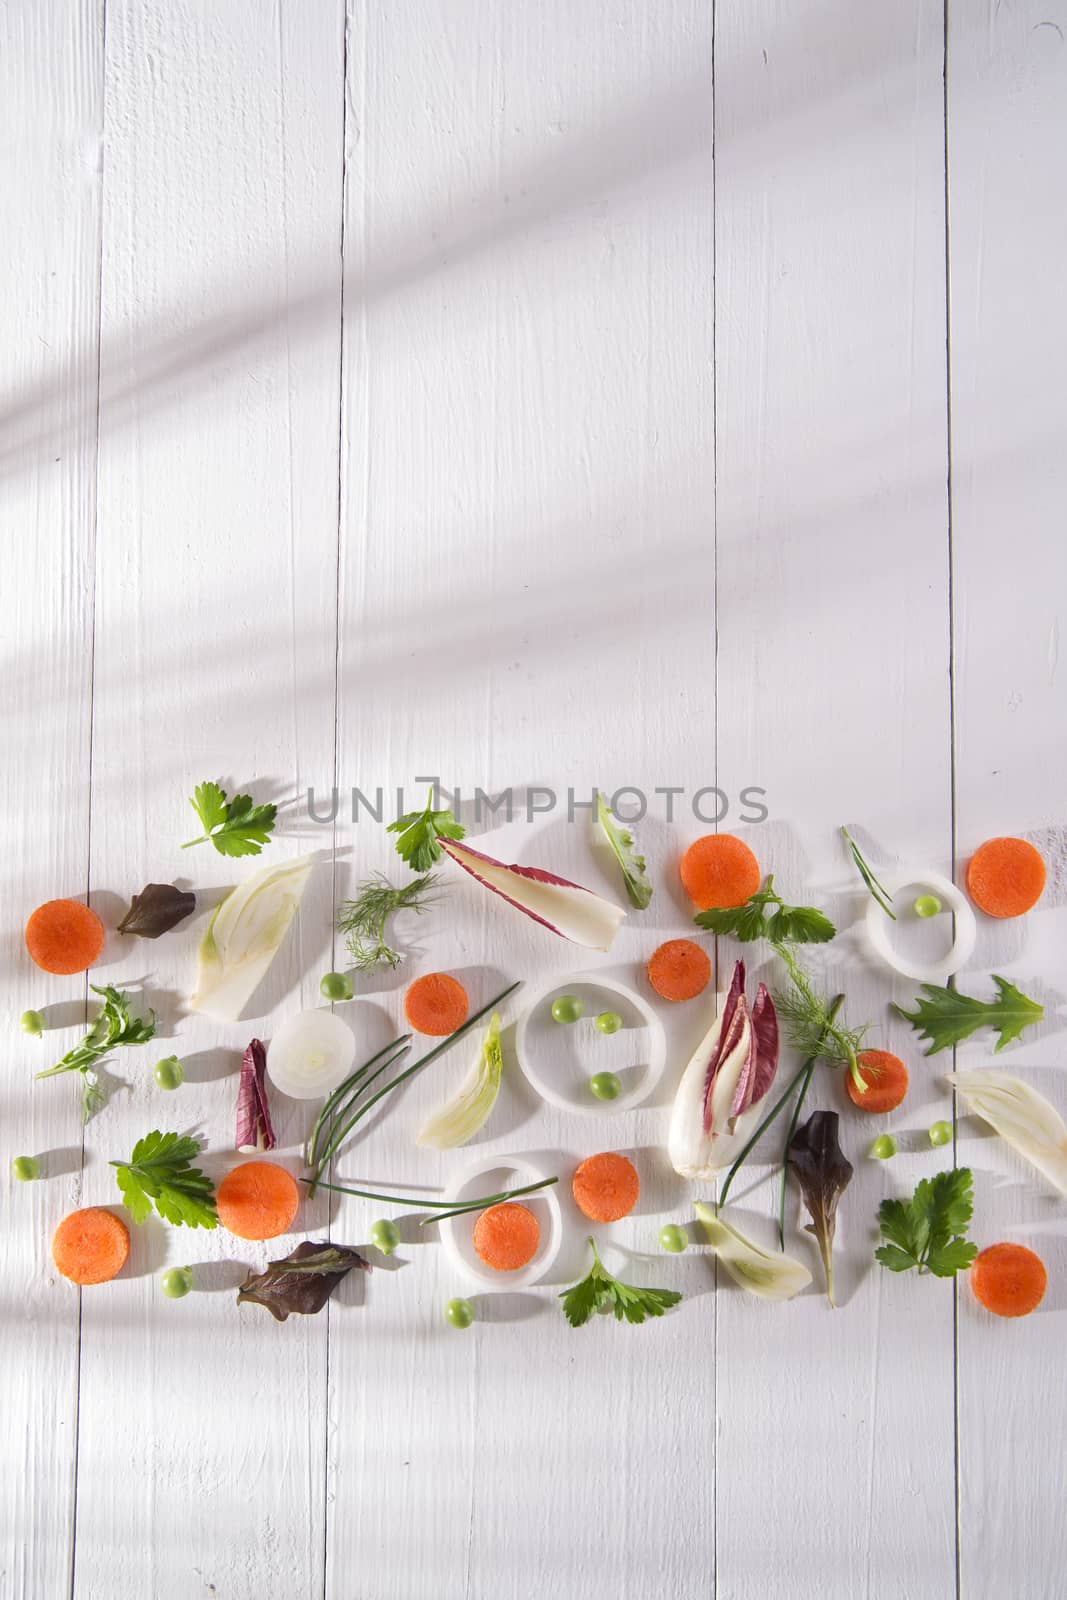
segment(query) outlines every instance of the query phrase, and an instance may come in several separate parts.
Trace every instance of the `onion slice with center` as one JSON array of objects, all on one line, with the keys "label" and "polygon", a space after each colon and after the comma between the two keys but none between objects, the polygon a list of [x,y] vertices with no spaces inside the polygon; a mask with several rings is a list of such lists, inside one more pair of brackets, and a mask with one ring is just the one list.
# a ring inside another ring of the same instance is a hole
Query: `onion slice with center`
[{"label": "onion slice with center", "polygon": [[293,1015],[284,1022],[272,1039],[267,1053],[267,1072],[275,1086],[292,1099],[312,1099],[327,1095],[348,1076],[355,1054],[355,1037],[347,1024],[336,1014],[323,1010],[307,1010]]}]

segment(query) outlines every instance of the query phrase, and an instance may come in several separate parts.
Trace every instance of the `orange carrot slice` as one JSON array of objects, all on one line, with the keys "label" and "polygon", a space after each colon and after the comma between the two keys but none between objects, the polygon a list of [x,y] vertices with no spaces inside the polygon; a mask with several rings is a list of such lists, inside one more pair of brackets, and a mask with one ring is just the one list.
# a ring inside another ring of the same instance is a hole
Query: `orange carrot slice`
[{"label": "orange carrot slice", "polygon": [[998,1243],[980,1252],[973,1263],[970,1274],[971,1285],[976,1298],[988,1310],[999,1317],[1021,1317],[1029,1314],[1041,1303],[1047,1284],[1047,1273],[1044,1264],[1034,1252],[1023,1246],[1011,1243]]},{"label": "orange carrot slice", "polygon": [[404,1003],[405,1015],[412,1028],[425,1035],[442,1037],[452,1033],[466,1021],[469,1009],[468,995],[462,984],[448,973],[432,973],[416,979],[407,990]]},{"label": "orange carrot slice", "polygon": [[58,1271],[69,1280],[80,1285],[91,1285],[109,1281],[118,1274],[128,1259],[130,1243],[129,1231],[123,1221],[111,1211],[101,1207],[92,1207],[78,1210],[68,1215],[58,1226],[52,1239],[52,1256]]},{"label": "orange carrot slice", "polygon": [[1017,917],[1032,909],[1043,893],[1046,880],[1046,870],[1043,858],[1033,845],[1021,838],[999,837],[985,842],[976,850],[966,868],[966,886],[968,894],[979,910],[992,917],[1002,919]]},{"label": "orange carrot slice", "polygon": [[741,906],[760,887],[760,868],[755,855],[743,841],[733,835],[722,834],[702,837],[689,846],[682,857],[679,870],[683,887],[690,898],[701,910]]},{"label": "orange carrot slice", "polygon": [[849,1071],[844,1072],[846,1090],[853,1104],[862,1111],[873,1113],[885,1113],[893,1110],[901,1104],[905,1097],[909,1086],[908,1070],[901,1058],[889,1052],[871,1049],[859,1053],[857,1060],[867,1087],[866,1092],[861,1093]]},{"label": "orange carrot slice", "polygon": [[676,1002],[690,1000],[704,991],[711,977],[711,963],[705,949],[687,938],[669,941],[658,947],[649,960],[646,969],[650,986],[664,999]]},{"label": "orange carrot slice", "polygon": [[628,1159],[616,1153],[604,1152],[585,1159],[575,1171],[572,1186],[575,1202],[586,1217],[595,1222],[614,1222],[624,1217],[632,1211],[639,1197],[640,1183],[636,1169]]},{"label": "orange carrot slice", "polygon": [[299,1188],[289,1172],[272,1162],[252,1161],[233,1168],[218,1185],[216,1203],[219,1220],[231,1233],[242,1239],[260,1241],[274,1238],[286,1232],[294,1220],[299,1205]]},{"label": "orange carrot slice", "polygon": [[540,1227],[536,1217],[526,1206],[512,1202],[507,1202],[490,1207],[479,1215],[473,1231],[473,1244],[478,1257],[489,1267],[498,1271],[514,1271],[526,1265],[536,1253],[540,1240]]},{"label": "orange carrot slice", "polygon": [[87,906],[78,901],[57,898],[36,908],[27,921],[24,937],[27,950],[35,964],[44,971],[58,975],[70,975],[87,970],[100,957],[105,941],[105,930],[100,918]]}]

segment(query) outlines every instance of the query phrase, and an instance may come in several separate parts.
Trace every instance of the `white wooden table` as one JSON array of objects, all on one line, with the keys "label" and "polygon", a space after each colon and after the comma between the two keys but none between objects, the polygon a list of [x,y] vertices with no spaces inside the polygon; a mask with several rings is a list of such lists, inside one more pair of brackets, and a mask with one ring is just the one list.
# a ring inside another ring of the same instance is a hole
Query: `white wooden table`
[{"label": "white wooden table", "polygon": [[[79,1036],[87,987],[30,968],[20,928],[41,899],[86,893],[107,921],[147,879],[190,878],[207,898],[248,870],[204,849],[183,854],[191,786],[210,775],[281,797],[406,785],[428,772],[465,788],[683,787],[673,824],[655,795],[641,833],[658,890],[603,964],[624,974],[689,921],[674,875],[679,850],[702,831],[687,797],[718,784],[736,827],[741,788],[765,788],[769,820],[743,830],[779,883],[856,928],[864,907],[835,830],[850,821],[891,860],[958,872],[976,842],[999,831],[1043,838],[1064,817],[1065,345],[1067,6],[1062,0],[1000,0],[942,5],[750,0],[385,0],[304,0],[3,0],[0,66],[4,150],[0,408],[3,1156],[42,1154],[48,1181],[5,1187],[2,1245],[3,1597],[439,1600],[1048,1597],[1063,1593],[1065,1208],[971,1119],[958,1120],[958,1156],[976,1172],[975,1238],[1031,1241],[1051,1267],[1046,1305],[1018,1325],[980,1316],[966,1285],[891,1277],[871,1262],[878,1200],[936,1169],[924,1129],[953,1110],[941,1074],[887,1007],[916,986],[888,982],[851,931],[827,957],[850,1005],[914,1066],[901,1154],[886,1168],[864,1158],[871,1125],[842,1119],[857,1175],[841,1207],[838,1311],[813,1292],[782,1308],[741,1296],[702,1253],[659,1255],[659,1222],[692,1216],[661,1155],[667,1099],[613,1124],[547,1111],[512,1081],[491,1130],[500,1147],[568,1164],[607,1143],[641,1151],[646,1201],[618,1238],[640,1254],[633,1275],[686,1290],[685,1304],[660,1324],[567,1328],[552,1287],[480,1300],[469,1334],[445,1326],[442,1305],[463,1287],[435,1244],[412,1245],[317,1317],[279,1326],[232,1291],[277,1248],[145,1225],[121,1279],[80,1295],[53,1272],[47,1241],[66,1210],[116,1200],[108,1161],[157,1124],[202,1130],[216,1174],[232,1159],[233,1069],[251,1032],[268,1035],[343,954],[329,931],[334,900],[391,855],[372,821],[317,827],[290,806],[273,853],[336,847],[249,1021],[223,1028],[184,1013],[203,916],[155,945],[111,940],[98,974],[150,991],[164,1039],[114,1062],[124,1085],[83,1135],[75,1087],[31,1077]],[[498,981],[595,964],[452,877],[447,898],[417,929],[415,965],[457,971],[481,1001]],[[1067,1105],[1062,1056],[1063,872],[1023,923],[984,924],[968,979],[1006,972],[1047,1004],[1047,1020],[1002,1060]],[[415,1084],[344,1165],[348,1178],[438,1186],[459,1160],[416,1151],[412,1134],[467,1059]],[[616,889],[560,810],[493,830],[489,849]],[[378,1206],[306,1204],[295,1235],[362,1243]],[[361,1039],[376,1041],[399,1012],[402,973],[348,1008]],[[707,1019],[706,999],[671,1017],[671,1084]],[[177,1305],[160,1296],[160,1269],[197,1262],[199,1291]],[[748,1182],[738,1202],[768,1241],[774,1184]],[[170,1049],[185,1057],[188,1083],[166,1098],[149,1070]],[[29,1004],[65,1025],[39,1044],[18,1031]],[[296,1157],[306,1112],[278,1102],[284,1150]],[[986,1037],[958,1052],[961,1067],[988,1061]],[[842,1107],[840,1085],[822,1075],[818,1103]]]}]

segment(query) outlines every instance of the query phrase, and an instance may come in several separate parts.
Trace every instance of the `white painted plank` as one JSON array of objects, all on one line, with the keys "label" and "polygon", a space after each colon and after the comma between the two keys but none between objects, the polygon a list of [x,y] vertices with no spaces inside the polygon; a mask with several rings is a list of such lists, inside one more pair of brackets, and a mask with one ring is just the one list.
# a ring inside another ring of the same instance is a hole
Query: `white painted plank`
[{"label": "white painted plank", "polygon": [[[714,753],[710,7],[424,4],[356,7],[350,29],[346,361],[346,557],[341,654],[341,780],[370,792],[432,772],[465,788],[637,786],[711,784]],[[571,1331],[554,1297],[584,1272],[583,1227],[567,1205],[567,1249],[551,1284],[520,1293],[474,1293],[479,1322],[462,1335],[444,1325],[444,1303],[465,1288],[434,1244],[401,1247],[396,1271],[375,1273],[365,1314],[331,1313],[328,1594],[349,1595],[354,1575],[376,1600],[462,1595],[527,1599],[580,1589],[591,1600],[662,1592],[693,1600],[711,1590],[714,1441],[711,1273],[705,1260],[659,1256],[655,1236],[683,1193],[663,1171],[666,1105],[612,1119],[555,1113],[513,1087],[476,1148],[536,1152],[568,1181],[577,1157],[606,1147],[639,1148],[649,1205],[618,1232],[648,1258],[613,1263],[639,1281],[678,1285],[693,1295],[674,1318],[638,1329],[606,1323]],[[658,885],[651,909],[633,916],[607,960],[555,940],[451,872],[443,901],[405,936],[418,944],[409,969],[371,993],[396,1024],[406,978],[437,966],[461,974],[480,1003],[498,982],[607,965],[627,977],[682,917],[666,880],[683,832],[664,825],[661,801],[641,832]],[[460,1051],[412,1088],[339,1167],[346,1176],[435,1186],[462,1168],[464,1152],[440,1158],[413,1148],[417,1126],[467,1069]],[[617,898],[621,886],[592,853],[585,812],[571,825],[563,811],[482,831],[485,849],[552,867]],[[352,829],[354,878],[377,866],[404,873],[381,831],[365,817]],[[359,1243],[379,1207],[347,1200],[333,1233]],[[672,1017],[671,1077],[698,1018]]]},{"label": "white painted plank", "polygon": [[[197,831],[186,797],[208,776],[282,799],[333,764],[343,21],[336,5],[279,11],[257,3],[172,9],[113,3],[108,7],[99,555],[92,812],[94,901],[108,914],[149,879],[191,881],[204,898],[198,917],[157,943],[124,946],[108,976],[143,985],[161,1020],[160,1039],[114,1063],[126,1085],[90,1129],[86,1197],[111,1201],[116,1193],[109,1165],[152,1127],[201,1130],[211,1148],[204,1164],[216,1178],[232,1165],[236,1072],[247,1039],[270,1034],[274,1018],[317,999],[317,980],[328,961],[332,871],[321,867],[291,938],[241,1023],[223,1026],[183,1012],[209,904],[260,863],[179,847]],[[149,1223],[136,1230],[130,1270],[86,1301],[83,1330],[76,1595],[269,1594],[283,1571],[307,1593],[322,1592],[326,1321],[297,1318],[283,1326],[233,1298],[247,1265],[261,1266],[322,1226],[323,1209],[304,1207],[291,1236],[261,1245]],[[295,1169],[307,1109],[275,1098],[281,1159]],[[197,1292],[175,1305],[159,1294],[161,1268],[197,1263]],[[187,1083],[172,1097],[155,1088],[151,1062],[173,1050],[186,1059]],[[330,841],[301,838],[291,810],[262,863]]]},{"label": "white painted plank", "polygon": [[[956,620],[957,835],[961,871],[976,845],[991,835],[1027,833],[1046,852],[1054,878],[1039,910],[1018,922],[981,921],[975,973],[1001,972],[1046,1004],[1046,1022],[994,1059],[985,1034],[960,1049],[960,1070],[992,1064],[1032,1082],[1067,1114],[1067,1083],[1062,1062],[1062,957],[1067,922],[1063,826],[1065,697],[1061,653],[1067,573],[1062,517],[1067,474],[1060,445],[1067,417],[1061,371],[1067,321],[1062,292],[1062,263],[1067,246],[1067,187],[1062,164],[1064,106],[1067,101],[1067,7],[1024,2],[990,9],[982,25],[950,10],[949,67],[954,589]],[[1051,1594],[1060,1590],[1067,1551],[1056,1471],[1067,1421],[1062,1385],[1055,1381],[1067,1323],[1067,1236],[1062,1199],[972,1118],[960,1118],[959,1157],[976,1171],[975,1238],[983,1247],[1003,1239],[1026,1244],[1046,1260],[1050,1281],[1045,1303],[1027,1322],[1001,1322],[981,1311],[965,1283],[959,1292],[960,1538],[963,1591],[968,1597]],[[991,992],[983,975],[974,992]]]},{"label": "white painted plank", "polygon": [[[720,785],[765,784],[772,818],[749,838],[786,898],[816,897],[848,928],[867,903],[843,856],[837,825],[854,821],[885,855],[949,869],[950,814],[942,125],[941,6],[922,1],[858,14],[849,5],[719,4],[716,30],[718,771]],[[861,939],[848,933],[821,960],[830,992],[845,988],[849,1021],[875,1021],[873,1041],[903,1054],[913,1072],[909,1100],[892,1125],[910,1132],[915,1149],[882,1169],[865,1152],[887,1120],[851,1110],[841,1083],[820,1067],[808,1104],[841,1112],[841,1141],[856,1170],[838,1214],[837,1311],[817,1292],[822,1272],[792,1191],[786,1248],[811,1263],[816,1286],[790,1306],[770,1307],[719,1279],[717,1325],[719,1449],[716,1594],[729,1600],[786,1592],[796,1600],[942,1596],[954,1589],[953,1338],[951,1288],[937,1282],[892,1278],[872,1261],[880,1196],[903,1191],[934,1166],[924,1130],[949,1102],[886,1001],[913,993],[867,961]],[[740,1183],[737,1211],[769,1244],[778,1186]],[[720,940],[720,963],[738,953]]]},{"label": "white painted plank", "polygon": [[[81,1114],[67,1082],[34,1084],[32,1072],[51,1064],[67,1049],[84,1014],[85,979],[48,977],[31,965],[21,933],[27,914],[44,899],[85,895],[88,863],[88,794],[100,198],[101,40],[98,4],[42,8],[0,7],[0,103],[3,107],[5,180],[0,186],[0,220],[5,252],[5,292],[0,303],[0,542],[3,570],[0,639],[3,760],[0,764],[0,898],[4,907],[0,980],[0,1051],[4,1064],[0,1112],[5,1220],[0,1236],[3,1313],[0,1317],[0,1400],[7,1442],[0,1471],[0,1590],[11,1595],[57,1595],[67,1591],[71,1561],[77,1423],[78,1293],[55,1273],[49,1247],[54,1226],[78,1203],[81,1161]],[[18,1153],[37,1156],[43,1181],[20,1185],[9,1176],[9,1162]],[[23,1036],[17,1019],[29,1007],[43,1010],[49,1026],[41,1041]]]}]

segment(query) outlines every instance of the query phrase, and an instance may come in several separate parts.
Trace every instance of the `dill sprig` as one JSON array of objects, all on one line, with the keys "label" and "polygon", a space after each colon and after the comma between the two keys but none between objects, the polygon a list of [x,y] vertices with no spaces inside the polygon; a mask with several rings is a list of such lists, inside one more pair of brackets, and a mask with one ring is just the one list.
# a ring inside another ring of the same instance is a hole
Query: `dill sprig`
[{"label": "dill sprig", "polygon": [[803,1056],[821,1059],[832,1065],[847,1067],[861,1092],[867,1087],[857,1061],[870,1025],[853,1030],[836,1021],[837,1005],[818,993],[790,947],[772,940],[772,946],[786,968],[793,986],[792,990],[774,991],[775,1005],[791,1043]]},{"label": "dill sprig", "polygon": [[354,967],[362,972],[385,966],[395,968],[404,957],[385,940],[385,926],[388,918],[397,911],[408,909],[421,913],[433,900],[438,880],[433,872],[417,878],[399,888],[394,887],[380,872],[358,885],[355,898],[342,903],[337,912],[337,929],[345,935],[346,947]]}]

